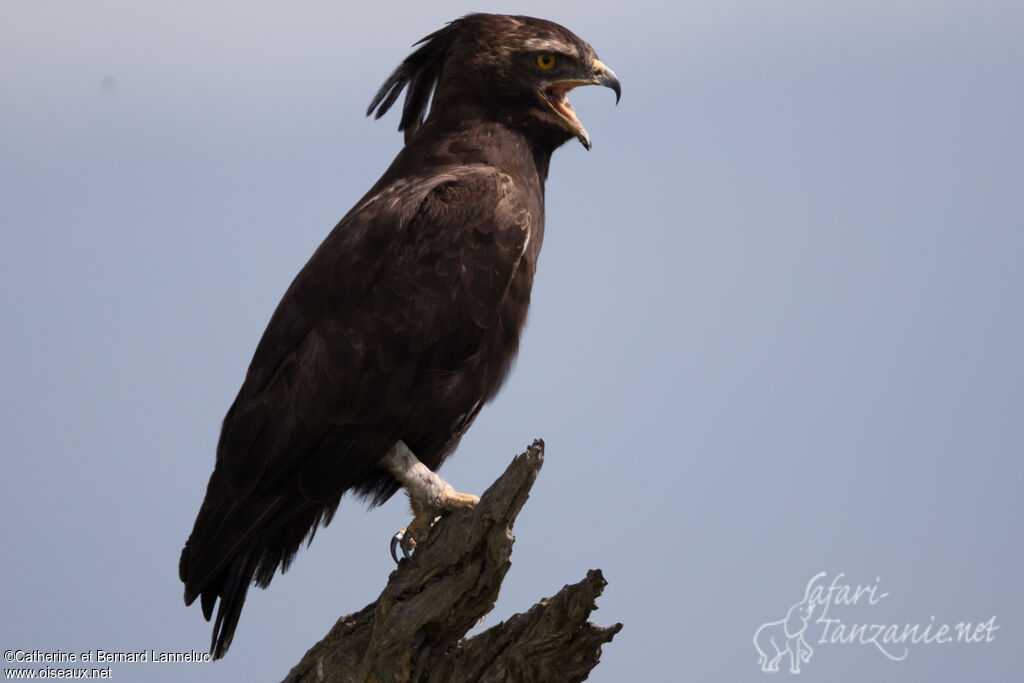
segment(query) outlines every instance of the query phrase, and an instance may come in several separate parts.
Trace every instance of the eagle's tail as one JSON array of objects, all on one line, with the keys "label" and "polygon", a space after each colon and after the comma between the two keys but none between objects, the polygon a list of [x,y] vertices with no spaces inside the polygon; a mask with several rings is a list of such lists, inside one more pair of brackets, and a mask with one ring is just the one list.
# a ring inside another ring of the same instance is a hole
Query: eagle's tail
[{"label": "eagle's tail", "polygon": [[[260,564],[265,554],[266,534],[256,531],[281,511],[281,497],[246,507],[236,506],[223,489],[220,466],[212,474],[208,492],[193,529],[181,553],[179,564],[179,577],[185,585],[184,599],[187,606],[200,597],[204,618],[209,622],[213,617],[214,606],[220,601],[214,623],[210,652],[216,660],[225,654],[232,640],[250,584],[261,579]],[[276,566],[269,571],[271,577]]]},{"label": "eagle's tail", "polygon": [[225,654],[231,643],[247,595],[248,587],[252,584],[259,558],[259,550],[255,541],[250,541],[247,547],[233,558],[221,572],[198,591],[190,585],[192,557],[192,549],[188,543],[183,549],[179,563],[179,572],[186,585],[186,604],[190,604],[199,596],[204,617],[208,622],[212,618],[215,604],[220,600],[212,633],[210,652],[214,659],[219,659]]},{"label": "eagle's tail", "polygon": [[205,620],[210,621],[217,604],[210,651],[214,659],[222,658],[230,646],[250,584],[266,589],[278,569],[286,570],[304,539],[309,541],[318,525],[329,521],[341,497],[326,505],[314,505],[301,499],[286,503],[282,495],[259,504],[241,508],[228,504],[217,504],[202,508],[194,529],[182,551],[179,563],[179,576],[185,585],[184,604],[189,605],[199,597]]},{"label": "eagle's tail", "polygon": [[[321,460],[313,459],[314,466],[322,460],[334,468],[316,470],[317,478],[313,481],[322,488],[326,499],[310,498],[308,490],[302,490],[298,471],[277,480],[275,490],[241,499],[231,494],[220,455],[209,482],[207,492],[191,533],[182,551],[179,563],[179,576],[185,585],[184,600],[187,606],[200,597],[204,618],[209,622],[217,605],[211,642],[211,653],[216,660],[222,657],[230,645],[251,583],[266,589],[278,570],[286,571],[303,542],[311,541],[318,526],[329,524],[344,492],[352,485],[349,472],[343,467],[339,469],[336,461],[347,462],[342,458],[326,456],[340,452],[347,453],[347,447],[331,442],[322,447]],[[367,467],[371,474],[377,475],[377,470]],[[312,470],[308,462],[302,471]]]},{"label": "eagle's tail", "polygon": [[204,616],[208,622],[211,618],[214,604],[219,596],[220,600],[212,632],[210,652],[215,660],[221,658],[226,652],[232,641],[249,588],[253,581],[259,555],[254,543],[250,543],[249,547],[237,556],[220,576],[215,584],[205,588],[201,595],[201,603]]}]

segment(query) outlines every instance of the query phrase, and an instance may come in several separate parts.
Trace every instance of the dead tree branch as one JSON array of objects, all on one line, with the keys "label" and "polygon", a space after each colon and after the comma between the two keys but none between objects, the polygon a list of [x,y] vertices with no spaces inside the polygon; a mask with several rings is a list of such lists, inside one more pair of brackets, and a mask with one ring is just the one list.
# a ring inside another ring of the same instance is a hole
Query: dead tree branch
[{"label": "dead tree branch", "polygon": [[418,547],[411,561],[404,561],[392,574],[380,598],[360,611],[341,618],[330,631],[291,671],[283,683],[400,682],[539,681],[583,681],[599,660],[602,644],[610,642],[623,625],[600,627],[586,621],[606,583],[600,570],[591,570],[581,582],[566,586],[553,597],[542,599],[530,609],[471,638],[463,637],[493,606],[509,566],[514,538],[511,530],[543,463],[544,442],[538,440],[511,463],[503,475],[485,492],[476,508],[460,510],[437,522],[428,539]]}]

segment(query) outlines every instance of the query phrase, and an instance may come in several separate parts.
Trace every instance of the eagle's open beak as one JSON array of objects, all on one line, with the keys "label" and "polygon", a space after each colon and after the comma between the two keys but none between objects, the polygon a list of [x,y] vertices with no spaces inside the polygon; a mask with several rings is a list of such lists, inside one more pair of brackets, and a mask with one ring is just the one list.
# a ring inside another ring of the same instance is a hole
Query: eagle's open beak
[{"label": "eagle's open beak", "polygon": [[621,86],[616,74],[599,60],[595,59],[593,63],[593,75],[589,78],[573,78],[556,81],[546,84],[540,91],[541,96],[548,105],[562,120],[569,129],[580,141],[587,150],[591,149],[590,139],[582,124],[577,117],[567,96],[568,92],[577,86],[590,85],[601,85],[610,88],[616,93],[616,105],[621,97]]}]

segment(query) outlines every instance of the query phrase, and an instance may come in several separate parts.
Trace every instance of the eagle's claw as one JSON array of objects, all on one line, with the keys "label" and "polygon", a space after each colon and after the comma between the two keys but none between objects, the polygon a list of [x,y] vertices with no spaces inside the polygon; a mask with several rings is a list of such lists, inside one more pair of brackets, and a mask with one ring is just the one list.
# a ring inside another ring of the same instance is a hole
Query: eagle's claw
[{"label": "eagle's claw", "polygon": [[465,507],[473,507],[479,502],[479,498],[474,495],[457,492],[449,485],[438,478],[443,487],[439,496],[428,506],[420,503],[414,498],[410,497],[415,516],[409,526],[397,532],[392,538],[390,544],[391,555],[396,564],[400,563],[397,554],[397,547],[400,545],[405,559],[410,559],[412,551],[418,543],[424,542],[428,536],[433,526],[441,517],[442,513],[450,512]]},{"label": "eagle's claw", "polygon": [[411,542],[407,533],[407,529],[401,529],[393,536],[390,542],[390,549],[391,555],[396,564],[401,564],[396,551],[400,544],[401,546],[405,560],[411,558],[410,550]]}]

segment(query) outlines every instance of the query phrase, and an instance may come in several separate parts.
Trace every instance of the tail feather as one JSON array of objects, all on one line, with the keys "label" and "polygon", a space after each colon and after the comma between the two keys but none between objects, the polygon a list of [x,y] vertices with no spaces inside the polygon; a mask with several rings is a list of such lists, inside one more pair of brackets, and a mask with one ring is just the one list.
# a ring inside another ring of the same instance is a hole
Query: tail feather
[{"label": "tail feather", "polygon": [[219,596],[220,600],[212,632],[210,652],[215,660],[224,656],[232,641],[246,597],[248,589],[252,582],[256,569],[259,553],[254,543],[250,543],[246,550],[238,554],[221,576],[217,586],[210,586],[202,592],[202,604],[205,619],[210,620],[214,603]]},{"label": "tail feather", "polygon": [[[196,529],[239,529],[237,540],[211,545],[201,542],[210,538],[197,538],[195,530],[183,548],[179,564],[179,575],[185,586],[185,602],[187,606],[199,597],[204,617],[207,621],[214,620],[210,651],[214,659],[222,658],[231,644],[250,585],[266,588],[278,569],[285,571],[304,540],[310,540],[317,526],[330,520],[340,501],[340,496],[326,505],[314,506],[299,499],[286,506],[280,497],[265,507],[263,513],[255,520],[238,527],[230,527],[217,518],[224,510],[216,506],[202,509]],[[238,508],[227,508],[238,514]]]},{"label": "tail feather", "polygon": [[388,447],[388,438],[372,431],[362,436],[357,447],[343,440],[324,441],[306,458],[316,463],[334,464],[321,456],[342,454],[348,465],[342,468],[330,467],[316,472],[322,476],[310,478],[320,486],[312,495],[300,485],[303,469],[296,469],[252,497],[241,499],[232,497],[220,457],[208,484],[206,495],[179,561],[179,575],[183,583],[185,604],[189,605],[199,598],[205,620],[214,622],[211,640],[211,653],[214,659],[222,658],[231,644],[250,585],[266,588],[278,570],[286,571],[303,543],[311,541],[317,528],[330,522],[345,491],[352,488],[362,495],[375,495],[375,503],[383,502],[397,487],[397,482],[385,472],[373,468],[373,455]]}]

